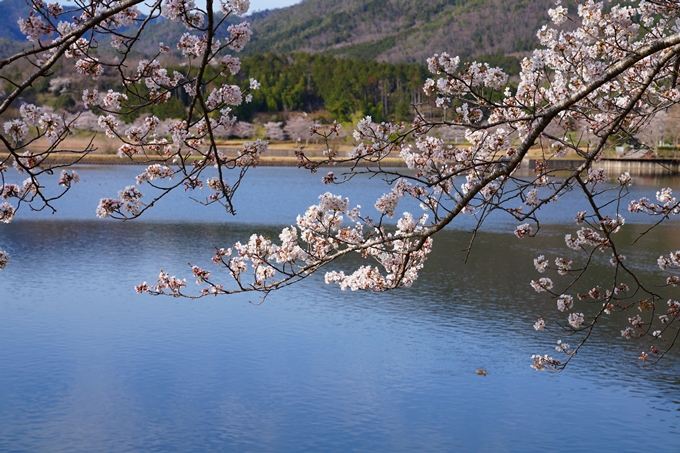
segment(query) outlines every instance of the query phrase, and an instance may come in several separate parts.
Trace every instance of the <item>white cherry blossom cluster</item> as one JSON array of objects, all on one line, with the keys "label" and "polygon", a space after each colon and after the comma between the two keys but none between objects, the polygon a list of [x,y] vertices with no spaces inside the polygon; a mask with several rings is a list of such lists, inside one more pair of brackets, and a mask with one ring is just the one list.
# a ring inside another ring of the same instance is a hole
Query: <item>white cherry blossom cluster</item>
[{"label": "white cherry blossom cluster", "polygon": [[660,269],[664,271],[668,269],[680,269],[680,251],[676,251],[670,253],[668,257],[660,256],[657,262]]},{"label": "white cherry blossom cluster", "polygon": [[112,90],[108,90],[107,94],[102,98],[101,104],[103,107],[112,111],[119,111],[121,108],[121,101],[128,101],[128,96],[123,93],[115,92]]},{"label": "white cherry blossom cluster", "polygon": [[569,344],[564,342],[560,339],[559,341],[558,339],[555,349],[558,352],[562,352],[566,354],[571,354],[572,352]]},{"label": "white cherry blossom cluster", "polygon": [[222,58],[221,63],[225,69],[220,73],[224,76],[226,76],[226,69],[231,75],[235,75],[239,73],[241,67],[241,63],[239,57],[234,57],[230,55],[226,55]]},{"label": "white cherry blossom cluster", "polygon": [[29,135],[29,126],[36,126],[38,135],[44,135],[48,140],[52,144],[56,143],[62,135],[69,132],[69,130],[62,117],[56,114],[46,112],[42,109],[32,104],[22,104],[20,111],[21,119],[11,120],[4,123],[4,128],[5,134],[11,138],[15,145],[19,145]]},{"label": "white cherry blossom cluster", "polygon": [[104,131],[106,135],[110,138],[114,138],[117,136],[119,123],[115,116],[111,115],[100,115],[98,119],[98,124]]},{"label": "white cherry blossom cluster", "polygon": [[568,317],[568,321],[571,326],[575,329],[579,329],[585,320],[583,313],[570,313]]},{"label": "white cherry blossom cluster", "polygon": [[573,301],[573,297],[569,295],[563,294],[558,297],[557,302],[557,307],[559,311],[564,312],[572,309],[574,304]]},{"label": "white cherry blossom cluster", "polygon": [[207,36],[199,37],[188,33],[184,33],[178,42],[177,47],[185,58],[194,59],[202,56],[207,46]]},{"label": "white cherry blossom cluster", "polygon": [[58,184],[58,185],[62,186],[69,187],[73,184],[79,182],[80,178],[77,172],[75,171],[68,172],[67,170],[62,170]]},{"label": "white cherry blossom cluster", "polygon": [[173,169],[167,166],[159,164],[152,164],[147,167],[143,173],[137,176],[136,180],[138,185],[151,181],[158,179],[166,179],[164,178],[172,179],[174,175]]},{"label": "white cherry blossom cluster", "polygon": [[197,10],[194,0],[164,0],[162,4],[161,13],[163,17],[172,21],[181,21],[187,29],[199,28],[203,25],[205,18],[201,11]]},{"label": "white cherry blossom cluster", "polygon": [[519,225],[514,232],[515,236],[521,239],[522,238],[526,236],[530,236],[532,234],[532,230],[531,226],[527,223]]},{"label": "white cherry blossom cluster", "polygon": [[42,170],[44,168],[43,165],[44,158],[40,155],[36,155],[32,152],[27,150],[22,155],[22,157],[15,158],[13,165],[16,170],[20,173],[27,172],[36,169]]},{"label": "white cherry blossom cluster", "polygon": [[15,208],[9,203],[5,202],[5,203],[0,204],[0,222],[6,223],[10,223],[13,218],[15,214]]},{"label": "white cherry blossom cluster", "polygon": [[1,249],[0,250],[0,270],[3,270],[7,265],[9,261],[10,257],[10,255],[5,251]]},{"label": "white cherry blossom cluster", "polygon": [[553,370],[557,370],[561,363],[559,360],[554,359],[546,354],[542,356],[540,355],[532,355],[531,358],[533,361],[531,367],[536,370],[541,371],[548,369]]},{"label": "white cherry blossom cluster", "polygon": [[395,211],[399,202],[405,195],[410,193],[415,199],[417,196],[417,189],[415,193],[412,186],[413,185],[404,179],[399,179],[395,184],[390,192],[383,195],[376,201],[375,206],[376,210],[390,218],[394,217]]},{"label": "white cherry blossom cluster", "polygon": [[[358,252],[377,261],[378,266],[361,266],[349,275],[339,271],[326,272],[326,283],[336,283],[342,289],[380,291],[402,286],[411,286],[431,249],[432,240],[428,238],[423,241],[417,239],[427,222],[427,216],[416,219],[406,212],[398,222],[396,230],[390,233],[362,218],[359,206],[351,207],[348,199],[327,192],[319,197],[319,203],[308,208],[305,214],[297,217],[296,225],[284,228],[279,236],[280,245],[261,235],[252,235],[246,243],[237,242],[232,248],[216,250],[214,263],[228,270],[236,285],[236,289],[229,289],[222,284],[213,283],[211,272],[198,268],[193,268],[198,284],[206,285],[199,295],[219,294],[249,290],[267,292],[293,280],[304,278],[313,270],[339,257],[351,252]],[[161,284],[152,286],[144,284],[138,290],[155,294],[163,293],[168,289]],[[213,178],[207,181],[210,189],[220,185],[219,179]],[[344,224],[346,218],[353,222],[348,225]]]},{"label": "white cherry blossom cluster", "polygon": [[118,28],[126,26],[131,26],[135,24],[141,14],[137,6],[131,6],[114,15],[112,22],[112,28]]},{"label": "white cherry blossom cluster", "polygon": [[565,242],[567,246],[573,250],[579,250],[584,246],[590,246],[599,247],[603,250],[608,246],[609,240],[605,237],[603,237],[597,232],[591,228],[583,227],[577,233],[575,237],[570,234],[565,234]]},{"label": "white cherry blossom cluster", "polygon": [[[175,297],[179,297],[181,294],[181,289],[186,287],[186,280],[184,279],[180,280],[173,276],[171,278],[166,272],[161,271],[157,280],[158,285],[157,288],[159,293],[169,294]],[[149,287],[144,281],[144,283],[135,287],[136,293],[141,293],[149,291]]]},{"label": "white cherry blossom cluster", "polygon": [[9,135],[16,144],[24,140],[28,134],[28,128],[25,122],[21,120],[11,120],[4,123],[4,128],[5,134]]},{"label": "white cherry blossom cluster", "polygon": [[45,23],[43,19],[34,12],[32,10],[26,19],[19,19],[17,22],[22,33],[26,35],[27,41],[36,42],[42,37],[52,32],[52,27]]},{"label": "white cherry blossom cluster", "polygon": [[127,186],[126,188],[118,192],[119,198],[115,199],[109,198],[101,199],[99,204],[95,210],[97,217],[102,218],[110,217],[114,214],[123,211],[133,215],[136,215],[140,213],[142,209],[146,207],[141,200],[143,194],[137,190],[135,186]]},{"label": "white cherry blossom cluster", "polygon": [[643,197],[638,200],[632,200],[628,206],[628,210],[633,213],[637,213],[641,212],[651,215],[661,215],[665,216],[672,215],[677,215],[680,211],[680,207],[676,200],[672,195],[672,188],[665,188],[656,193],[657,204],[646,197]]},{"label": "white cherry blossom cluster", "polygon": [[23,192],[22,187],[17,184],[5,183],[0,187],[0,197],[4,200],[11,198],[20,198]]},{"label": "white cherry blossom cluster", "polygon": [[326,283],[337,283],[341,289],[380,291],[402,286],[406,287],[411,286],[417,278],[419,270],[423,267],[425,259],[431,250],[432,240],[429,236],[418,248],[414,249],[415,241],[397,238],[421,231],[426,221],[426,216],[417,221],[408,213],[404,213],[404,217],[398,222],[396,233],[387,235],[389,247],[380,247],[364,249],[364,253],[373,258],[384,268],[386,275],[382,274],[379,267],[362,265],[352,273],[348,275],[341,271],[327,272],[325,278]]},{"label": "white cherry blossom cluster", "polygon": [[532,280],[530,284],[535,291],[539,293],[541,292],[552,291],[554,284],[550,278],[541,278],[537,281]]},{"label": "white cherry blossom cluster", "polygon": [[241,104],[243,100],[241,89],[238,85],[230,85],[226,84],[213,90],[210,94],[206,102],[206,107],[210,110],[218,109],[226,105],[236,106]]},{"label": "white cherry blossom cluster", "polygon": [[[137,72],[135,78],[140,84],[143,81],[146,86],[151,90],[151,94],[154,98],[158,98],[161,94],[163,89],[168,90],[175,88],[184,80],[184,75],[177,71],[173,71],[172,78],[168,74],[168,70],[162,66],[158,60],[142,60],[138,63]],[[169,93],[166,90],[165,94]]]},{"label": "white cherry blossom cluster", "polygon": [[243,22],[236,25],[232,25],[228,27],[228,31],[230,35],[230,39],[228,43],[228,47],[233,50],[237,52],[241,51],[249,41],[252,33],[250,26],[248,22]]},{"label": "white cherry blossom cluster", "polygon": [[268,142],[258,139],[252,142],[244,142],[242,147],[237,151],[238,155],[235,161],[236,165],[242,167],[253,166],[257,166],[262,155],[268,148]]},{"label": "white cherry blossom cluster", "polygon": [[[380,124],[373,123],[371,117],[367,116],[359,121],[353,133],[355,140],[360,142],[349,154],[350,159],[379,160],[388,155],[395,145],[389,141],[396,135],[404,131],[405,125],[401,123],[384,122]],[[364,143],[368,140],[372,142],[369,144]]]},{"label": "white cherry blossom cluster", "polygon": [[103,73],[103,67],[95,57],[91,57],[86,59],[84,58],[78,60],[75,64],[75,68],[78,73],[89,76],[94,80],[97,80]]},{"label": "white cherry blossom cluster", "polygon": [[250,4],[250,0],[220,0],[221,7],[221,11],[225,14],[235,13],[240,16],[245,14],[249,10]]},{"label": "white cherry blossom cluster", "polygon": [[98,91],[99,90],[93,89],[91,92],[88,88],[83,91],[82,99],[84,103],[85,108],[96,107],[100,105],[101,101]]},{"label": "white cherry blossom cluster", "polygon": [[[83,38],[78,38],[75,43],[71,44],[64,54],[65,58],[69,59],[73,59],[80,58],[87,56],[89,45],[88,41]],[[60,35],[66,35],[74,31],[72,26],[69,26],[72,24],[66,24],[68,28],[64,27],[59,27]],[[60,25],[65,23],[61,22]]]}]

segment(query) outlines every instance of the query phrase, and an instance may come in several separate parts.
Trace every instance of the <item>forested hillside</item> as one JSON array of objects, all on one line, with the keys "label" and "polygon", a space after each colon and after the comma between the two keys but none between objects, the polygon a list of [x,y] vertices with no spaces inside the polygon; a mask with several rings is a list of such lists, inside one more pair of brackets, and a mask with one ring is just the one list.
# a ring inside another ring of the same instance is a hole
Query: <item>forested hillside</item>
[{"label": "forested hillside", "polygon": [[536,45],[535,33],[548,19],[547,10],[553,2],[548,0],[347,0],[340,2],[333,0],[305,0],[298,5],[274,11],[266,17],[253,22],[254,36],[247,52],[254,53],[269,51],[281,52],[300,51],[366,58],[392,62],[423,62],[434,53],[445,51],[465,58],[498,53],[510,53],[529,50]]},{"label": "forested hillside", "polygon": [[0,40],[5,39],[5,40],[26,41],[25,37],[21,32],[17,23],[17,20],[22,17],[27,17],[30,9],[26,4],[25,0],[2,0],[0,3]]},{"label": "forested hillside", "polygon": [[[490,54],[505,54],[529,50],[536,44],[535,32],[548,20],[547,12],[552,0],[344,0],[305,0],[299,4],[286,8],[256,13],[246,17],[253,25],[252,42],[245,48],[248,55],[271,52],[282,53],[298,52],[317,53],[390,62],[423,62],[434,53],[445,51],[467,58]],[[1,0],[0,5],[0,53],[5,54],[17,47],[2,39],[27,44],[16,23],[17,19],[29,13],[24,0]],[[140,52],[155,52],[159,40],[169,44],[176,43],[186,30],[182,26],[170,21],[157,20],[137,48]]]}]

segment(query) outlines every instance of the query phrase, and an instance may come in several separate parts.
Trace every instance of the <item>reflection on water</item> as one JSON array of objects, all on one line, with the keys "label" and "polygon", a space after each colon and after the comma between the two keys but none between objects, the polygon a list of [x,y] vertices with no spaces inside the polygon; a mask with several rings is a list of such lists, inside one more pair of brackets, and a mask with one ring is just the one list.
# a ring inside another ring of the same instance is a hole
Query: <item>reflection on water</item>
[{"label": "reflection on water", "polygon": [[[90,221],[91,199],[111,194],[127,183],[113,170],[81,175],[93,189],[77,193],[78,207],[66,207],[49,220],[36,220],[37,214],[3,227],[0,244],[12,254],[11,265],[0,274],[3,291],[0,300],[0,451],[180,451],[503,451],[629,451],[643,446],[658,451],[676,451],[680,424],[680,366],[677,352],[655,369],[640,366],[634,358],[639,345],[617,338],[618,323],[605,327],[567,372],[553,377],[529,369],[530,354],[550,351],[551,338],[530,329],[537,316],[552,312],[552,302],[533,294],[526,281],[536,276],[531,261],[539,251],[561,251],[565,227],[556,222],[546,227],[544,237],[521,242],[506,234],[487,233],[480,236],[470,261],[463,265],[461,252],[469,238],[464,230],[447,231],[437,238],[425,271],[413,288],[382,294],[344,293],[316,278],[271,295],[262,306],[253,306],[248,297],[211,298],[192,301],[134,295],[133,285],[153,279],[159,269],[188,276],[186,262],[208,265],[213,248],[246,238],[255,230],[275,237],[286,212],[301,212],[323,189],[288,169],[265,169],[240,213],[259,215],[248,208],[258,199],[267,206],[267,214],[253,220],[261,226],[218,221],[224,214],[208,210],[208,222],[193,223],[181,198],[171,200],[145,222]],[[643,244],[651,264],[644,272],[653,272],[655,260],[664,248],[680,249],[673,225]],[[285,195],[275,190],[278,183],[291,188]],[[474,373],[479,367],[489,371],[486,377]],[[353,258],[338,265],[349,268]]]}]

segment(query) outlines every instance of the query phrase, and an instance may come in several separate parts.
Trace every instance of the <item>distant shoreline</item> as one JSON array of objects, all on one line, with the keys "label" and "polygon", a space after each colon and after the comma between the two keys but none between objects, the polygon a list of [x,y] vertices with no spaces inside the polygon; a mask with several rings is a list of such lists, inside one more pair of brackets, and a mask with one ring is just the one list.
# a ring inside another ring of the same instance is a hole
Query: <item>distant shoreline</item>
[{"label": "distant shoreline", "polygon": [[[673,173],[680,174],[680,160],[672,159],[632,158],[603,158],[597,165],[612,173],[617,172],[621,173],[627,171],[633,174],[644,175],[657,175]],[[140,156],[132,158],[121,158],[114,154],[91,153],[82,157],[75,165],[148,165],[155,162]],[[298,167],[298,161],[296,157],[288,155],[276,155],[272,156],[261,156],[258,166],[267,167]],[[584,161],[575,159],[548,160],[548,169],[576,169]],[[76,156],[72,154],[59,155],[57,151],[48,157],[47,163],[54,166],[71,166]],[[381,161],[381,167],[406,167],[405,162],[399,158],[387,158]],[[535,167],[536,157],[530,156],[523,161],[522,166],[525,171],[530,171]],[[339,162],[335,164],[323,164],[322,168],[347,168],[357,164],[353,162]],[[9,153],[0,153],[0,161],[7,159]],[[366,162],[358,166],[367,166]]]}]

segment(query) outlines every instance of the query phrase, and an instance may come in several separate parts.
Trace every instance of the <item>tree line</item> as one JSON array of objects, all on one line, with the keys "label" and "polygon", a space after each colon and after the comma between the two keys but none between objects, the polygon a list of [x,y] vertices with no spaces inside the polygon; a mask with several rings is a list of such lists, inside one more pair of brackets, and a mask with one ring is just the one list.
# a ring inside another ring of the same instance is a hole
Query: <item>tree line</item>
[{"label": "tree line", "polygon": [[[417,64],[393,64],[364,60],[344,59],[330,56],[299,53],[284,55],[268,53],[242,58],[241,63],[241,72],[235,75],[220,76],[221,67],[209,66],[205,69],[207,78],[214,78],[213,83],[217,87],[224,83],[237,84],[244,88],[248,86],[250,78],[256,79],[261,85],[260,89],[254,92],[252,102],[236,107],[234,112],[240,120],[249,121],[258,113],[273,113],[295,111],[314,112],[327,109],[330,118],[348,122],[355,115],[370,115],[376,120],[412,120],[411,104],[420,101],[422,88],[427,72],[424,66]],[[75,74],[67,74],[65,69],[58,74],[65,86],[50,89],[49,80],[42,79],[32,88],[23,93],[24,101],[34,101],[38,96],[58,110],[76,109],[80,103],[78,80]],[[128,121],[146,113],[153,113],[161,119],[183,117],[191,98],[182,88],[173,91],[173,99],[166,103],[137,109],[125,115]],[[120,83],[113,83],[103,76],[98,82],[100,92],[112,89],[125,92],[133,101],[135,94],[125,90]],[[185,73],[189,72],[185,66],[178,65],[169,69]],[[12,78],[20,79],[20,74],[11,74]],[[8,84],[5,91],[11,91],[14,87]]]},{"label": "tree line", "polygon": [[[215,79],[215,84],[230,83],[246,87],[252,77],[261,84],[260,89],[253,93],[252,102],[237,107],[234,112],[241,120],[251,120],[256,113],[270,113],[296,111],[315,112],[321,110],[327,110],[331,118],[348,122],[354,114],[369,115],[378,120],[411,120],[411,104],[419,99],[421,89],[427,74],[425,66],[415,64],[394,64],[363,60],[345,59],[322,55],[313,55],[301,53],[282,55],[267,53],[244,58],[241,62],[241,72],[236,75],[221,76]],[[211,67],[208,71],[208,78],[211,71],[219,72],[219,68]],[[186,103],[190,96],[179,93]]]},{"label": "tree line", "polygon": [[[329,119],[348,122],[357,117],[370,116],[376,121],[394,120],[409,121],[413,119],[413,106],[428,101],[421,91],[428,74],[426,66],[414,63],[387,63],[361,59],[349,59],[326,55],[301,53],[283,54],[267,53],[241,58],[241,71],[235,75],[220,75],[221,67],[216,64],[205,68],[206,78],[213,79],[212,85],[217,86],[226,83],[247,87],[252,77],[261,84],[260,89],[254,92],[252,102],[238,106],[233,111],[241,121],[251,121],[259,113],[315,112],[327,110]],[[77,76],[68,66],[59,66],[55,72],[55,79],[40,79],[23,93],[23,101],[50,105],[56,110],[78,111],[82,104],[79,94],[84,87]],[[161,119],[182,118],[192,97],[181,88],[176,88],[168,102],[133,109],[120,117],[130,123],[143,114],[151,113]],[[126,93],[132,102],[146,95],[144,88],[135,87],[134,91],[127,90],[115,77],[103,76],[96,82],[101,93],[110,89]],[[514,57],[498,54],[486,56],[488,60],[512,74],[519,74],[519,60]],[[175,70],[190,76],[192,71],[182,63],[167,68],[171,74]],[[14,68],[12,74],[5,74],[11,79],[19,80],[23,77],[18,68]],[[5,83],[4,92],[11,92],[14,87]]]}]

